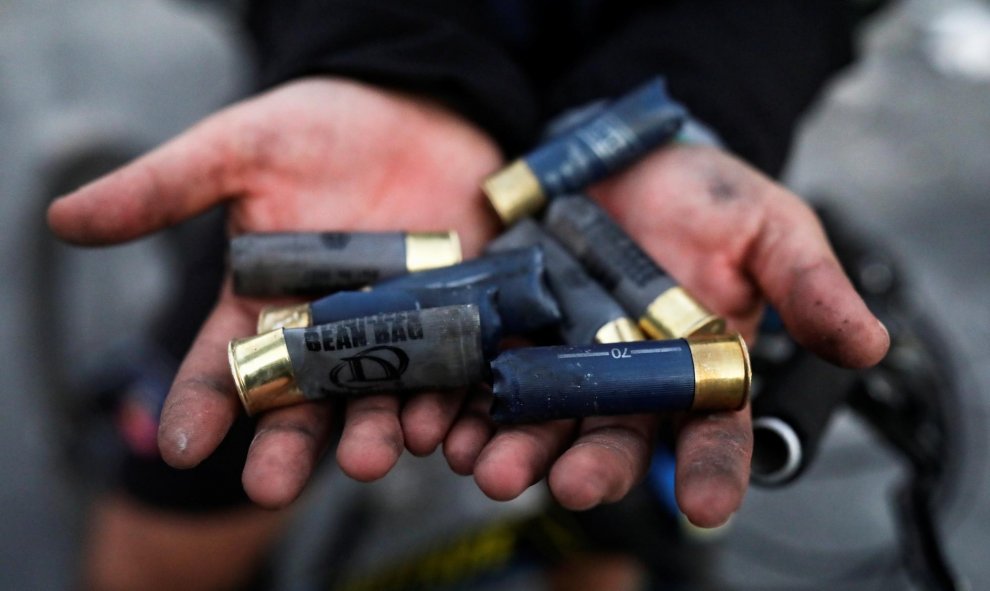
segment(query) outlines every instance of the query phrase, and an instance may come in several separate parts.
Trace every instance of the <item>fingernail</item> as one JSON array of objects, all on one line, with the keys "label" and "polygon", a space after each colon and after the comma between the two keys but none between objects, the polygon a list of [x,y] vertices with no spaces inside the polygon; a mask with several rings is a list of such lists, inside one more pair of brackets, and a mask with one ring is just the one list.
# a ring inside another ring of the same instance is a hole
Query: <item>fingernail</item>
[{"label": "fingernail", "polygon": [[268,433],[269,429],[262,428],[258,428],[255,432],[249,445],[249,450],[253,448],[258,441],[265,435]]},{"label": "fingernail", "polygon": [[681,527],[686,536],[697,541],[704,541],[717,539],[727,534],[732,524],[736,514],[731,514],[722,524],[710,527],[695,525],[682,513],[681,515]]}]

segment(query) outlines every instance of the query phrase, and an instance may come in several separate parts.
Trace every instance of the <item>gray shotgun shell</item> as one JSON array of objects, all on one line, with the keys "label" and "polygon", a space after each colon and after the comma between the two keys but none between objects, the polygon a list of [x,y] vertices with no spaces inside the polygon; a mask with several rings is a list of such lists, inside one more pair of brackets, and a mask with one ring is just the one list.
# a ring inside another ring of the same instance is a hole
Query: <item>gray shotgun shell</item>
[{"label": "gray shotgun shell", "polygon": [[279,329],[260,335],[232,341],[228,348],[228,356],[236,387],[245,408],[249,414],[308,401],[345,398],[380,392],[404,392],[424,390],[446,390],[469,386],[485,379],[486,371],[482,350],[480,318],[477,305],[461,305],[376,315],[299,329]]},{"label": "gray shotgun shell", "polygon": [[236,293],[249,296],[324,295],[337,290],[358,288],[385,278],[458,263],[462,258],[459,240],[456,232],[420,233],[392,232],[353,232],[295,233],[288,232],[247,234],[231,239],[230,262]]},{"label": "gray shotgun shell", "polygon": [[725,321],[707,310],[661,269],[605,211],[588,197],[581,195],[572,195],[555,199],[547,210],[544,223],[549,233],[570,251],[582,264],[615,298],[630,315],[637,319],[641,329],[652,339],[668,339],[700,334],[719,334],[725,331]]}]

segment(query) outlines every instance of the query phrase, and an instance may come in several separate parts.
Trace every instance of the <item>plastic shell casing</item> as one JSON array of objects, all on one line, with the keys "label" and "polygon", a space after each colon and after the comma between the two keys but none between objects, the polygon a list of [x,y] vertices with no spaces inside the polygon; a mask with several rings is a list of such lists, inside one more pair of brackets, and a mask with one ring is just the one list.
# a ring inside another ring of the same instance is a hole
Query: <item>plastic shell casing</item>
[{"label": "plastic shell casing", "polygon": [[555,200],[547,210],[544,220],[544,226],[620,304],[630,316],[637,319],[644,334],[655,339],[668,339],[700,334],[718,334],[724,331],[725,321],[706,309],[664,272],[636,242],[595,202],[583,195],[569,195]]},{"label": "plastic shell casing", "polygon": [[445,289],[469,286],[498,288],[497,305],[505,334],[524,335],[556,325],[560,321],[561,315],[558,305],[547,284],[544,254],[539,247],[531,247],[480,257],[452,266],[415,273],[377,283],[373,289]]},{"label": "plastic shell casing", "polygon": [[232,239],[230,249],[230,262],[236,294],[255,296],[321,296],[338,290],[358,288],[384,278],[456,263],[461,260],[461,248],[457,234],[453,232],[419,233],[391,232],[300,232],[246,234]]},{"label": "plastic shell casing", "polygon": [[482,348],[480,319],[477,305],[461,305],[376,315],[299,329],[284,329],[230,342],[228,353],[231,369],[238,392],[248,414],[301,402],[350,397],[379,392],[403,392],[425,390],[444,390],[465,387],[482,381],[487,375]]},{"label": "plastic shell casing", "polygon": [[502,353],[492,364],[494,402],[491,414],[497,423],[519,423],[588,416],[683,410],[715,411],[740,409],[748,399],[751,377],[747,348],[737,334],[719,337],[606,344],[577,347],[547,347],[514,349]]},{"label": "plastic shell casing", "polygon": [[421,308],[415,294],[402,290],[383,290],[374,294],[370,291],[343,291],[335,293],[310,303],[286,306],[270,306],[263,308],[259,315],[258,334],[279,328],[300,328],[381,313],[407,311]]},{"label": "plastic shell casing", "polygon": [[382,313],[397,312],[462,304],[472,304],[477,305],[481,321],[483,346],[488,357],[494,354],[502,337],[502,324],[497,305],[497,288],[493,286],[468,286],[431,289],[427,288],[392,288],[358,291],[341,291],[308,304],[264,308],[259,316],[258,334],[279,328],[302,328]]},{"label": "plastic shell casing", "polygon": [[670,140],[679,131],[687,117],[687,111],[667,95],[663,80],[658,78],[650,81],[609,104],[597,114],[559,134],[485,180],[482,188],[505,225],[538,211],[550,200],[556,196],[577,191],[632,163],[652,149]]}]

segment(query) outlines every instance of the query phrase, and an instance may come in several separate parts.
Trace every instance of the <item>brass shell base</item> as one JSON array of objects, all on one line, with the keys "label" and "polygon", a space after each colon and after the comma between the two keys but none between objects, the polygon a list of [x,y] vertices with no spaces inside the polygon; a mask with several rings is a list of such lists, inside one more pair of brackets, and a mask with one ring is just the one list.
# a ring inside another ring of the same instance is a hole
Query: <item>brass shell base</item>
[{"label": "brass shell base", "polygon": [[747,346],[739,334],[694,337],[687,339],[692,355],[695,373],[695,393],[691,410],[712,411],[738,410],[745,406],[749,398],[752,374]]},{"label": "brass shell base", "polygon": [[716,335],[725,333],[725,321],[705,308],[681,287],[673,287],[660,295],[650,304],[639,320],[640,328],[650,337],[658,340],[680,338],[696,335]]},{"label": "brass shell base", "polygon": [[405,240],[406,252],[406,268],[410,273],[424,270],[453,265],[462,262],[463,258],[461,244],[457,232],[453,231],[446,232],[422,232],[408,233]]},{"label": "brass shell base", "polygon": [[231,341],[228,347],[228,359],[238,394],[245,409],[249,415],[275,408],[305,401],[306,398],[296,385],[290,358],[281,328],[264,334]]},{"label": "brass shell base", "polygon": [[538,179],[524,160],[520,159],[515,161],[508,166],[486,178],[481,186],[483,190],[502,222],[507,226],[522,218],[538,212],[546,205],[546,198]]},{"label": "brass shell base", "polygon": [[309,303],[286,306],[266,306],[259,314],[256,333],[261,334],[281,328],[304,328],[312,325],[312,315]]},{"label": "brass shell base", "polygon": [[645,336],[642,332],[632,320],[626,317],[620,317],[602,326],[595,334],[595,343],[604,344],[609,343],[632,342],[645,340]]}]

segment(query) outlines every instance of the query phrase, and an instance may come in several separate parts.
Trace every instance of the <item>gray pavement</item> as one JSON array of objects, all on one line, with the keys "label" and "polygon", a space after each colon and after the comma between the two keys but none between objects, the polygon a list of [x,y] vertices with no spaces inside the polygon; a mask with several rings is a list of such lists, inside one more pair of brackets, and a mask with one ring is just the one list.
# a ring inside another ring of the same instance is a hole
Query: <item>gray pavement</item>
[{"label": "gray pavement", "polygon": [[[170,258],[157,240],[95,252],[70,251],[44,238],[42,215],[52,171],[73,154],[110,145],[132,153],[165,139],[243,91],[245,74],[238,36],[217,14],[162,0],[0,0],[0,278],[0,362],[5,388],[0,407],[0,589],[60,589],[70,587],[78,555],[78,534],[85,504],[55,444],[66,427],[55,410],[69,393],[53,385],[70,383],[115,346],[139,335],[168,296]],[[979,27],[969,30],[968,44],[952,54],[950,41],[964,38],[933,25],[948,9],[966,2],[912,1],[879,17],[864,39],[864,58],[836,83],[805,124],[787,175],[787,182],[805,195],[829,195],[906,260],[913,300],[926,308],[952,338],[965,386],[961,426],[969,441],[959,493],[942,513],[951,558],[975,589],[990,589],[990,562],[985,559],[990,530],[990,472],[985,424],[990,417],[990,274],[990,198],[990,76],[981,77]],[[730,589],[900,589],[908,585],[893,569],[894,531],[888,496],[904,469],[852,416],[843,414],[830,431],[821,459],[799,484],[782,490],[754,490],[720,544],[718,575]],[[385,499],[395,481],[383,483],[376,494]],[[484,500],[471,499],[475,511],[488,511]],[[965,61],[967,47],[976,47],[976,57]],[[964,22],[980,23],[975,11]],[[825,586],[819,576],[838,580]]]}]

